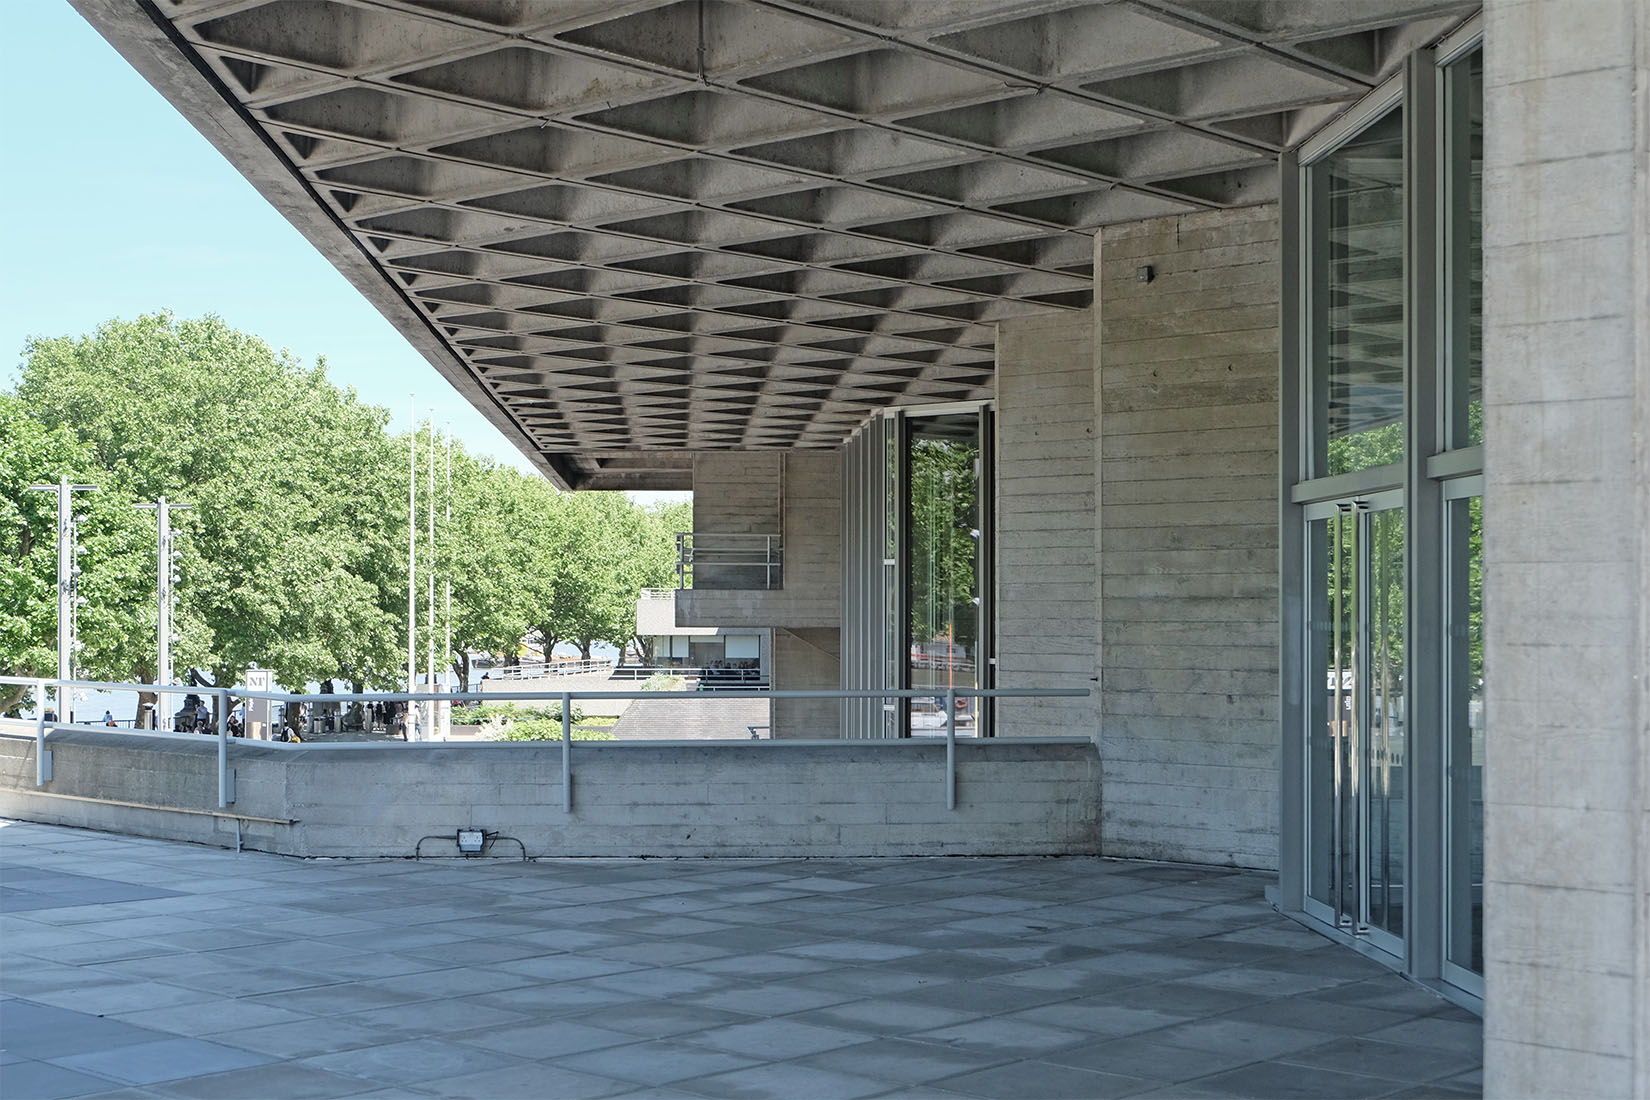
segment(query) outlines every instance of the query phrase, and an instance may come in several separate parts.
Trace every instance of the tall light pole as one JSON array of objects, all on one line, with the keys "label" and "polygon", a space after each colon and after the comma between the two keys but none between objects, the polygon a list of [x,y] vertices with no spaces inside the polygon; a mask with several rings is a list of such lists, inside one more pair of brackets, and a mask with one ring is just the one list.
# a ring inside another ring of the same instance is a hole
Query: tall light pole
[{"label": "tall light pole", "polygon": [[[177,555],[173,547],[170,513],[172,509],[188,509],[193,505],[169,502],[165,496],[159,496],[155,503],[134,505],[139,510],[154,510],[157,514],[157,663],[155,681],[158,687],[174,683],[171,655],[174,569]],[[162,717],[171,715],[169,693],[157,691],[155,728],[160,730]]]},{"label": "tall light pole", "polygon": [[[409,563],[407,630],[407,689],[409,693],[416,690],[416,481],[417,436],[416,411],[416,396],[411,396],[409,406],[410,431],[409,436],[409,508],[408,517]],[[413,704],[408,702],[404,713],[405,737],[411,739],[413,732],[412,726]]]},{"label": "tall light pole", "polygon": [[[58,484],[35,484],[28,486],[31,491],[53,492],[57,494],[57,678],[60,682],[73,680],[73,654],[75,646],[74,615],[74,601],[77,595],[79,568],[75,561],[76,525],[72,510],[72,493],[98,491],[99,486],[87,484],[72,484],[62,475]],[[61,720],[69,720],[68,709],[64,704],[64,688],[60,685],[56,691]],[[42,698],[36,704],[43,708],[45,703]]]},{"label": "tall light pole", "polygon": [[[450,422],[447,426],[446,445],[446,486],[445,519],[443,527],[443,537],[450,547],[452,472],[452,437]],[[444,659],[450,666],[452,660],[452,623],[451,618],[452,564],[450,559],[444,580],[445,586],[444,618],[445,624]],[[451,703],[444,704],[443,737],[447,736],[450,729],[450,719]]]},{"label": "tall light pole", "polygon": [[[429,439],[427,497],[428,531],[427,607],[426,684],[427,691],[434,692],[435,686],[435,498],[436,435],[432,420]],[[435,719],[438,708],[432,699],[424,704],[426,719],[424,726],[426,738],[433,740],[435,736]]]}]

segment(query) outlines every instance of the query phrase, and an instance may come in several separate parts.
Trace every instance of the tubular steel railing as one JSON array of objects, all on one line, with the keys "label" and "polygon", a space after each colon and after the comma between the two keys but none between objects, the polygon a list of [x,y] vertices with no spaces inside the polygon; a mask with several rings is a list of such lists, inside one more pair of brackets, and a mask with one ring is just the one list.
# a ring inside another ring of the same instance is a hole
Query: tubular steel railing
[{"label": "tubular steel railing", "polygon": [[570,660],[546,662],[531,662],[485,670],[489,680],[513,680],[576,675],[612,670],[615,660],[596,658],[585,660]]},{"label": "tubular steel railing", "polygon": [[[693,589],[697,580],[704,582],[700,587],[718,590],[774,589],[782,583],[783,550],[781,534],[741,533],[677,532],[676,536],[678,589]],[[705,569],[703,577],[696,574],[696,569]]]},{"label": "tubular steel railing", "polygon": [[[214,711],[218,762],[218,808],[225,811],[236,800],[234,773],[229,766],[230,737],[228,721],[231,699],[319,705],[370,703],[540,702],[556,699],[561,705],[562,785],[563,810],[572,813],[572,703],[579,700],[660,699],[706,699],[697,691],[612,691],[411,693],[405,692],[319,694],[248,690],[243,687],[206,687],[0,677],[0,683],[33,687],[36,714],[32,720],[0,719],[0,737],[27,737],[30,725],[36,746],[37,788],[52,780],[49,734],[59,730],[108,730],[104,724],[46,722],[46,692],[50,689],[61,711],[64,691],[89,690],[151,694],[212,696],[217,704]],[[944,788],[947,809],[956,809],[957,700],[964,699],[1087,697],[1089,688],[945,689],[944,694],[947,715]],[[716,693],[715,699],[783,699],[936,699],[941,693],[935,689],[869,690],[729,690]],[[356,742],[313,742],[295,745],[277,741],[259,741],[263,745],[286,749],[347,749]],[[153,730],[120,730],[126,737],[191,738],[199,735]],[[788,741],[730,739],[733,744],[770,746],[799,743]],[[506,749],[521,742],[480,742],[477,747]],[[859,740],[837,738],[811,740],[858,745]],[[451,746],[453,742],[420,740],[407,743]]]}]

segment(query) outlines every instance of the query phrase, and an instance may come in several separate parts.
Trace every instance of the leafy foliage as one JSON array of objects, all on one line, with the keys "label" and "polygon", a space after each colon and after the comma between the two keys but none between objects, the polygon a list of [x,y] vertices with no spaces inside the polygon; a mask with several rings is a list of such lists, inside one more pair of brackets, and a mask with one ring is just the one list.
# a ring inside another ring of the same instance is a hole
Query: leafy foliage
[{"label": "leafy foliage", "polygon": [[[504,722],[490,739],[515,742],[526,741],[561,741],[561,724],[559,719],[553,722],[546,720],[525,720],[517,722]],[[609,730],[574,727],[571,738],[575,741],[601,741],[614,740],[616,736]]]},{"label": "leafy foliage", "polygon": [[971,443],[937,439],[913,440],[909,456],[911,515],[911,638],[918,644],[946,638],[964,645],[972,653],[977,643],[977,611],[972,601],[975,594],[977,546],[973,532],[976,510],[978,448]]},{"label": "leafy foliage", "polygon": [[105,323],[91,336],[34,340],[26,347],[16,391],[0,401],[0,673],[51,676],[55,671],[55,504],[52,494],[27,492],[27,484],[68,478],[99,485],[101,492],[75,495],[83,554],[80,674],[99,678],[146,681],[155,677],[155,518],[132,507],[162,496],[191,508],[172,512],[178,561],[175,667],[199,667],[230,684],[254,661],[288,686],[332,679],[365,688],[399,687],[406,675],[408,452],[418,458],[419,531],[417,652],[421,671],[428,641],[423,586],[429,570],[452,583],[450,617],[443,587],[437,590],[436,649],[467,680],[466,652],[515,657],[523,637],[623,645],[631,639],[639,589],[671,583],[674,558],[670,535],[682,519],[663,509],[640,509],[621,494],[564,494],[545,481],[452,448],[451,516],[446,515],[446,440],[437,443],[437,550],[431,555],[424,538],[431,429],[392,437],[386,411],[329,382],[324,361],[308,366],[213,317],[185,321],[163,313]]}]

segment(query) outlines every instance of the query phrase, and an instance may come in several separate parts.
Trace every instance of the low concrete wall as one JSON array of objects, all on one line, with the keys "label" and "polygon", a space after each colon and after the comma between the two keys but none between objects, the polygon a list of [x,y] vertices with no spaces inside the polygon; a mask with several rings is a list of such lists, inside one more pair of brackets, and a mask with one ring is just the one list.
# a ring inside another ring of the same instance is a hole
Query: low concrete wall
[{"label": "low concrete wall", "polygon": [[[958,742],[956,811],[946,810],[944,741],[633,743],[574,742],[573,813],[561,810],[561,744],[273,744],[233,742],[229,753],[239,795],[228,816],[218,817],[216,739],[65,729],[50,737],[55,778],[38,793],[32,740],[0,739],[0,816],[232,847],[239,836],[247,848],[300,856],[401,857],[411,855],[419,837],[473,826],[520,838],[532,856],[579,857],[664,856],[748,857],[1061,854],[1098,854],[1100,767],[1093,744],[1073,739]],[[89,798],[206,811],[193,814],[120,805]],[[450,856],[453,846],[431,841],[425,853]],[[235,819],[242,815],[295,823]]]}]

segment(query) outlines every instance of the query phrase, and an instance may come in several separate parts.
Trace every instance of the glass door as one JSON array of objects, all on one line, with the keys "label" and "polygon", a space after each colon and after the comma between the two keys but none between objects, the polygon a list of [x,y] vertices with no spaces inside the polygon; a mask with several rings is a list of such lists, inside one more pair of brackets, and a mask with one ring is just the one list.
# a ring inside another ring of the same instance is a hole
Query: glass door
[{"label": "glass door", "polygon": [[1309,910],[1338,927],[1401,955],[1404,935],[1408,825],[1407,718],[1405,703],[1405,588],[1402,492],[1387,492],[1364,498],[1325,502],[1307,508],[1310,605],[1307,754],[1308,811],[1307,888]]},{"label": "glass door", "polygon": [[[905,417],[905,593],[907,654],[903,686],[933,693],[909,699],[904,720],[906,736],[944,736],[952,720],[947,708],[951,690],[983,688],[990,621],[986,604],[985,478],[987,418],[980,409]],[[982,708],[976,698],[955,699],[955,726],[958,736],[984,736],[988,731],[989,708]]]}]

